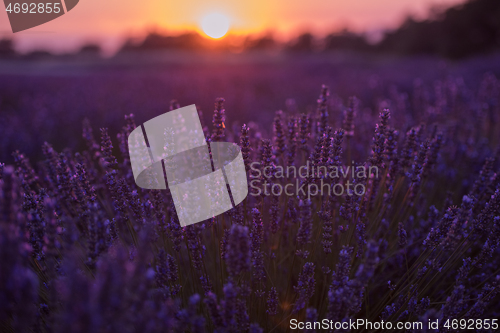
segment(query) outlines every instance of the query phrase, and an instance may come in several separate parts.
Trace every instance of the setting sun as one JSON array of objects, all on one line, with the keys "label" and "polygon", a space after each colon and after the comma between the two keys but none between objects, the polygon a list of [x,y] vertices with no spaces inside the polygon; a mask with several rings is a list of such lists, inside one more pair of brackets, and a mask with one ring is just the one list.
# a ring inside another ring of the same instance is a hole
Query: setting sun
[{"label": "setting sun", "polygon": [[201,27],[204,33],[210,37],[217,39],[222,37],[226,34],[229,29],[229,19],[224,15],[217,13],[213,13],[205,16],[201,21]]}]

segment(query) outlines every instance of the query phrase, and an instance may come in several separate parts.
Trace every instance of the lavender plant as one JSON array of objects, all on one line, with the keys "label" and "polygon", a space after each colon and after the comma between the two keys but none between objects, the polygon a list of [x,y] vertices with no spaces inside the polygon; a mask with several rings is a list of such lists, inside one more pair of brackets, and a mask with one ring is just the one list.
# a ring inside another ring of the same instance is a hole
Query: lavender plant
[{"label": "lavender plant", "polygon": [[[194,225],[181,227],[169,192],[136,188],[131,172],[124,140],[135,126],[133,115],[127,115],[116,144],[109,130],[101,128],[101,144],[96,143],[90,122],[86,120],[83,127],[84,150],[76,154],[68,149],[58,152],[48,143],[42,145],[44,160],[34,165],[19,151],[13,152],[14,165],[0,163],[0,332],[288,332],[292,318],[309,323],[325,318],[339,322],[360,318],[375,321],[414,321],[495,318],[499,316],[500,192],[498,136],[491,136],[491,127],[499,129],[498,124],[470,118],[485,103],[498,109],[500,85],[488,75],[477,93],[472,93],[458,79],[441,81],[440,96],[424,97],[422,82],[411,98],[418,110],[402,115],[400,100],[386,101],[386,105],[400,105],[395,111],[382,108],[379,125],[360,107],[362,101],[353,96],[334,109],[327,86],[321,87],[316,116],[306,110],[278,111],[269,132],[275,137],[267,139],[246,124],[231,131],[222,97],[216,100],[210,141],[236,138],[242,149],[245,168],[251,181],[254,160],[272,171],[271,184],[284,184],[277,175],[278,166],[322,165],[340,167],[377,166],[379,178],[347,176],[329,179],[324,171],[304,179],[305,184],[346,185],[346,181],[367,186],[365,194],[298,196],[251,194],[230,212]],[[364,134],[369,127],[374,136]],[[420,126],[421,121],[434,126]]]}]

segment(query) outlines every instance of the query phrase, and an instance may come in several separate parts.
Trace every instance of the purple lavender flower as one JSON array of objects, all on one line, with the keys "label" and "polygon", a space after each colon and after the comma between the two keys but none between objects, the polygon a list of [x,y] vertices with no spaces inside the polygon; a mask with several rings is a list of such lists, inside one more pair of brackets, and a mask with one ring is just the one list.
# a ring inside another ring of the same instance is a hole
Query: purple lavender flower
[{"label": "purple lavender flower", "polygon": [[309,128],[310,124],[310,116],[306,114],[302,114],[299,121],[299,136],[300,148],[306,152],[306,155],[309,151],[308,142],[311,134]]},{"label": "purple lavender flower", "polygon": [[245,214],[244,209],[244,205],[245,204],[241,203],[237,205],[230,211],[232,221],[237,224],[244,225],[244,216]]},{"label": "purple lavender flower", "polygon": [[46,193],[43,188],[38,195],[32,194],[24,194],[23,210],[28,214],[29,242],[33,250],[32,256],[39,261],[43,260],[45,255],[43,252],[43,245],[46,225],[45,214],[46,208],[44,204]]},{"label": "purple lavender flower", "polygon": [[340,289],[347,285],[351,268],[351,257],[353,252],[353,248],[344,246],[339,254],[339,261],[334,272],[332,274],[332,282],[330,290],[336,289]]},{"label": "purple lavender flower", "polygon": [[230,282],[223,286],[224,299],[221,303],[223,310],[223,318],[225,325],[230,332],[237,331],[238,325],[236,316],[237,304],[237,291],[234,285]]},{"label": "purple lavender flower", "polygon": [[85,166],[81,164],[77,164],[76,167],[76,171],[75,175],[76,181],[77,184],[82,193],[81,193],[86,202],[88,202],[92,205],[96,200],[96,194],[95,189],[94,187],[90,185]]},{"label": "purple lavender flower", "polygon": [[250,328],[249,333],[262,333],[264,332],[260,326],[256,323],[252,323],[250,326]]},{"label": "purple lavender flower", "polygon": [[433,167],[437,163],[443,140],[443,134],[441,133],[437,133],[434,139],[432,140],[427,158],[427,160],[424,166],[424,171],[423,169],[422,174],[424,177],[428,177]]},{"label": "purple lavender flower", "polygon": [[416,141],[417,139],[417,132],[415,128],[411,128],[406,134],[405,144],[404,145],[401,152],[400,161],[398,168],[400,172],[404,174],[406,168],[410,166],[410,162],[413,158],[417,145]]},{"label": "purple lavender flower", "polygon": [[480,268],[493,256],[495,252],[498,247],[500,239],[500,217],[496,216],[493,220],[492,225],[488,233],[488,237],[481,250],[481,251],[473,263]]},{"label": "purple lavender flower", "polygon": [[211,139],[212,142],[216,142],[221,141],[225,138],[225,111],[224,106],[225,98],[217,98],[215,102],[215,108],[212,122],[213,128]]},{"label": "purple lavender flower", "polygon": [[134,114],[129,114],[124,116],[126,124],[122,128],[121,132],[117,134],[117,138],[119,142],[119,148],[122,156],[124,160],[123,163],[124,166],[128,166],[130,158],[128,150],[128,138],[130,134],[136,127]]},{"label": "purple lavender flower", "polygon": [[272,148],[270,140],[264,138],[261,142],[261,146],[260,150],[261,156],[261,168],[263,169],[269,166],[273,163],[274,156],[272,152]]},{"label": "purple lavender flower", "polygon": [[307,262],[304,266],[298,278],[297,284],[294,288],[297,294],[297,299],[296,299],[293,311],[295,313],[306,307],[309,300],[313,296],[314,292],[316,283],[314,277],[314,273],[315,267],[314,263]]},{"label": "purple lavender flower", "polygon": [[473,306],[468,310],[464,317],[464,318],[468,320],[474,318],[479,318],[484,315],[484,314],[487,309],[488,304],[490,304],[491,300],[495,298],[499,293],[498,282],[500,278],[498,275],[495,278],[495,285],[486,284],[478,295],[477,299]]},{"label": "purple lavender flower", "polygon": [[127,204],[123,195],[122,190],[118,181],[116,177],[117,173],[116,170],[106,172],[105,178],[106,176],[106,183],[111,193],[111,196],[113,200],[113,205],[117,213],[121,215],[125,214]]},{"label": "purple lavender flower", "polygon": [[156,272],[155,279],[156,277],[156,282],[159,287],[164,288],[167,293],[166,296],[171,297],[176,295],[180,290],[180,285],[177,284],[178,276],[178,267],[176,263],[174,258],[161,249],[157,256]]},{"label": "purple lavender flower", "polygon": [[13,229],[4,224],[0,224],[0,259],[2,263],[2,269],[0,275],[0,285],[4,287],[0,289],[0,296],[3,300],[0,304],[0,319],[6,326],[14,331],[21,332],[29,331],[35,321],[36,309],[35,305],[38,301],[39,277],[29,268],[28,255],[28,251],[15,234]]},{"label": "purple lavender flower", "polygon": [[250,155],[251,149],[249,137],[249,127],[245,124],[241,127],[240,144],[242,154],[243,162],[244,160],[245,170],[248,172],[250,169]]},{"label": "purple lavender flower", "polygon": [[173,243],[173,247],[175,251],[179,252],[180,250],[180,245],[184,237],[182,231],[178,217],[175,211],[175,209],[173,201],[171,203],[172,208],[171,209],[171,216],[170,220],[168,224],[168,228],[170,232],[170,236]]},{"label": "purple lavender flower", "polygon": [[279,204],[279,196],[273,195],[271,197],[271,206],[269,210],[270,216],[270,228],[272,233],[275,234],[278,232],[280,219],[279,215],[280,211]]},{"label": "purple lavender flower", "polygon": [[446,235],[449,229],[456,217],[457,211],[457,207],[450,207],[444,215],[437,226],[435,228],[431,228],[431,230],[426,238],[423,243],[426,247],[431,248],[437,246],[442,240]]},{"label": "purple lavender flower", "polygon": [[[315,325],[315,321],[316,323],[318,320],[318,313],[316,309],[314,308],[307,308],[306,311],[306,315],[305,322],[309,324],[303,332],[312,333],[316,332],[316,329],[314,329]],[[313,327],[311,328],[307,328],[308,326]]]},{"label": "purple lavender flower", "polygon": [[[297,104],[287,101],[288,112],[277,112],[275,122],[266,126],[253,121],[242,127],[236,122],[227,127],[222,100],[215,106],[213,134],[204,129],[208,141],[239,141],[247,172],[256,160],[273,175],[268,183],[281,185],[279,166],[302,164],[343,168],[344,149],[354,166],[382,166],[381,181],[348,173],[333,179],[324,171],[305,177],[299,185],[326,183],[345,185],[346,181],[367,187],[366,196],[292,196],[286,198],[251,195],[224,215],[181,228],[170,191],[138,189],[128,161],[127,136],[136,127],[133,116],[127,116],[117,136],[104,130],[101,145],[95,142],[88,120],[84,124],[84,152],[43,144],[41,161],[31,164],[26,156],[35,156],[29,144],[23,147],[27,154],[15,153],[0,165],[0,267],[0,326],[7,332],[88,332],[92,331],[203,332],[255,332],[284,330],[290,317],[310,324],[323,317],[340,323],[356,318],[396,321],[423,321],[450,318],[476,319],[497,317],[500,277],[497,272],[500,231],[500,176],[497,170],[500,152],[494,145],[500,95],[499,80],[488,74],[477,93],[460,78],[446,77],[428,85],[416,79],[414,96],[395,86],[384,86],[382,77],[369,77],[370,93],[359,92],[373,99],[358,119],[360,102],[352,98],[344,108],[339,97],[329,100],[324,86],[316,110],[302,103],[307,99],[297,95]],[[12,141],[11,121],[18,116],[13,113],[0,121],[4,149],[15,142],[23,145],[31,139],[22,132]],[[372,143],[367,135],[354,136],[354,122],[360,134],[373,129],[372,104],[383,110]],[[44,110],[38,106],[50,101],[51,94],[37,94],[33,117],[42,119]],[[345,110],[343,129],[332,131],[329,122]],[[111,137],[118,138],[119,155],[113,156]],[[5,94],[6,106],[16,108],[16,100]],[[404,143],[399,146],[398,131],[408,132]],[[388,107],[396,111],[389,127]],[[70,147],[81,146],[66,135]],[[339,95],[352,88],[348,79],[345,88]],[[364,161],[371,145],[370,162]],[[144,98],[152,102],[155,96],[145,94]],[[315,276],[315,268],[321,268],[320,276]],[[172,100],[171,109],[180,107]],[[268,110],[275,102],[262,106]],[[253,155],[249,146],[260,152]],[[31,104],[30,92],[25,100]],[[274,138],[267,137],[274,129]]]},{"label": "purple lavender flower", "polygon": [[373,276],[379,261],[378,252],[378,246],[372,241],[370,241],[367,246],[365,262],[360,265],[355,275],[354,279],[350,280],[348,284],[351,290],[352,296],[349,307],[350,311],[355,313],[359,311],[363,300],[363,297],[366,284],[368,283]]},{"label": "purple lavender flower", "polygon": [[334,132],[333,136],[333,140],[331,142],[331,147],[329,155],[328,164],[328,166],[337,166],[337,167],[341,165],[342,145],[344,136],[344,132],[345,133],[343,129],[339,129]]},{"label": "purple lavender flower", "polygon": [[421,179],[421,175],[424,167],[427,161],[427,155],[429,148],[429,142],[425,141],[420,146],[420,148],[415,158],[415,162],[412,166],[412,186],[416,187],[415,186],[420,183]]},{"label": "purple lavender flower", "polygon": [[276,156],[279,157],[283,155],[286,149],[285,136],[285,130],[283,126],[283,111],[280,110],[276,112],[276,113],[274,121],[274,140],[276,148]]},{"label": "purple lavender flower", "polygon": [[83,137],[86,142],[87,148],[92,158],[99,158],[101,154],[100,152],[100,148],[96,141],[95,140],[93,135],[93,131],[89,121],[88,118],[84,118],[83,123]]},{"label": "purple lavender flower", "polygon": [[118,167],[118,163],[112,152],[113,147],[110,136],[109,136],[107,128],[101,128],[101,151],[103,162],[104,167],[111,169],[117,169]]},{"label": "purple lavender flower", "polygon": [[465,301],[465,287],[462,285],[456,285],[452,293],[447,299],[442,309],[442,315],[444,319],[449,319],[454,318],[466,308]]},{"label": "purple lavender flower", "polygon": [[355,97],[350,97],[349,99],[348,106],[344,111],[343,128],[345,131],[345,135],[349,138],[354,136],[354,129],[355,127],[354,122],[354,118],[359,111],[359,104],[360,104],[359,100]]},{"label": "purple lavender flower", "polygon": [[264,280],[266,276],[266,274],[264,266],[264,255],[262,251],[258,250],[256,251],[252,251],[252,278],[255,283],[256,283],[260,282]]},{"label": "purple lavender flower", "polygon": [[199,272],[201,272],[203,268],[203,258],[205,251],[205,246],[201,243],[199,235],[198,225],[189,225],[184,228],[185,236],[187,244],[188,251],[190,252],[192,266]]},{"label": "purple lavender flower", "polygon": [[407,233],[402,222],[401,221],[398,225],[398,239],[399,237],[398,246],[401,248],[405,248],[407,244]]},{"label": "purple lavender flower", "polygon": [[298,246],[304,246],[309,243],[311,237],[312,229],[312,222],[311,201],[309,200],[302,200],[299,202],[300,218],[300,223],[296,238]]},{"label": "purple lavender flower", "polygon": [[263,253],[260,248],[263,241],[264,232],[263,225],[260,212],[255,207],[252,211],[253,223],[250,236],[251,242],[251,256],[253,276],[254,281],[259,281],[263,280],[265,276],[264,265],[264,257]]},{"label": "purple lavender flower", "polygon": [[363,255],[366,243],[367,243],[366,238],[366,227],[362,220],[359,218],[357,219],[356,228],[356,234],[358,246],[356,254],[356,257],[360,257]]},{"label": "purple lavender flower", "polygon": [[391,127],[387,127],[386,130],[385,137],[386,135],[385,150],[385,162],[390,168],[394,168],[397,164],[397,155],[398,137],[399,133],[396,129]]},{"label": "purple lavender flower", "polygon": [[213,291],[213,287],[211,282],[207,275],[201,275],[199,278],[202,288],[205,294],[206,295],[212,292]]},{"label": "purple lavender flower", "polygon": [[375,166],[379,167],[383,167],[383,162],[386,145],[386,134],[388,122],[390,118],[390,111],[387,109],[385,109],[380,112],[380,124],[376,124],[375,133],[373,138],[372,155],[370,158],[370,163]]},{"label": "purple lavender flower", "polygon": [[327,200],[323,205],[322,212],[321,210],[318,214],[323,222],[322,230],[323,228],[322,237],[323,239],[321,243],[323,247],[324,254],[333,253],[331,248],[333,244],[332,237],[333,239],[333,219],[331,215],[331,211],[330,200]]},{"label": "purple lavender flower", "polygon": [[290,165],[294,165],[294,163],[297,151],[297,137],[298,133],[297,131],[298,123],[298,119],[295,117],[290,117],[289,121],[288,122],[288,142],[287,149],[288,147],[287,160],[287,165],[292,166]]},{"label": "purple lavender flower", "polygon": [[328,109],[328,104],[329,90],[327,86],[326,85],[322,85],[321,92],[318,101],[317,112],[319,115],[319,120],[317,126],[317,132],[320,136],[326,132],[326,129],[328,125],[329,116]]},{"label": "purple lavender flower", "polygon": [[225,325],[224,320],[221,314],[222,314],[222,310],[218,303],[216,295],[210,292],[209,292],[204,300],[204,302],[210,314],[213,324],[217,330],[218,329],[223,328]]},{"label": "purple lavender flower", "polygon": [[240,298],[236,300],[236,321],[238,326],[238,330],[243,331],[244,331],[248,330],[250,325],[250,321],[245,300]]},{"label": "purple lavender flower", "polygon": [[228,272],[230,277],[237,278],[241,273],[250,269],[251,246],[248,229],[247,227],[239,225],[233,225],[230,230],[226,250],[225,257]]},{"label": "purple lavender flower", "polygon": [[275,287],[272,287],[269,292],[268,295],[267,304],[267,308],[266,313],[272,316],[276,315],[278,313],[279,301],[277,292]]}]

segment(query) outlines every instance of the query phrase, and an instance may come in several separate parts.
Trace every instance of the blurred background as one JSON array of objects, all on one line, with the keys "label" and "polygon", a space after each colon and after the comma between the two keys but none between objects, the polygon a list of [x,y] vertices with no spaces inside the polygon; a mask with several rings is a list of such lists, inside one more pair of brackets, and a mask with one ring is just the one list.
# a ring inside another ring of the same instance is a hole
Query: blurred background
[{"label": "blurred background", "polygon": [[[75,150],[81,148],[81,122],[87,117],[95,129],[108,126],[113,133],[121,128],[124,114],[134,113],[139,123],[167,111],[171,100],[176,98],[181,106],[195,103],[204,113],[204,121],[209,122],[215,98],[225,97],[228,125],[235,126],[250,122],[269,124],[276,110],[282,109],[294,114],[314,110],[321,84],[327,84],[333,93],[332,108],[341,111],[349,96],[356,95],[363,101],[363,113],[376,116],[381,101],[397,94],[410,94],[418,86],[427,86],[431,100],[437,83],[452,77],[462,77],[471,88],[477,88],[486,71],[500,76],[500,0],[359,0],[355,1],[339,0],[306,2],[297,0],[209,1],[192,0],[181,2],[150,1],[82,0],[74,10],[50,23],[12,35],[5,10],[0,16],[0,161],[12,162],[12,150],[19,149],[32,158],[40,158],[42,142],[49,141],[58,150],[68,146]],[[411,117],[411,110],[404,110],[405,117]]]}]

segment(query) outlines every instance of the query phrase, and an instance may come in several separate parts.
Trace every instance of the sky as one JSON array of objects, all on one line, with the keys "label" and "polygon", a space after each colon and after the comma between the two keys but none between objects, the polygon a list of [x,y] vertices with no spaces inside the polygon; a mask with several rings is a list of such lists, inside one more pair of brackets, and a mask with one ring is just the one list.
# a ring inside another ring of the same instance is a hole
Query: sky
[{"label": "sky", "polygon": [[84,43],[97,42],[101,44],[107,53],[111,53],[119,47],[127,36],[141,37],[148,31],[155,30],[176,33],[188,30],[200,30],[199,26],[203,17],[214,12],[226,15],[230,21],[230,34],[263,34],[270,31],[278,38],[289,38],[301,32],[308,31],[321,35],[347,28],[351,31],[373,33],[398,27],[409,15],[418,19],[426,18],[432,7],[437,6],[443,8],[462,3],[466,0],[236,0],[182,0],[178,1],[166,0],[80,0],[79,4],[71,11],[51,22],[22,32],[12,33],[4,7],[0,3],[0,37],[14,38],[16,49],[26,52],[36,49],[47,49],[57,52],[73,51]]}]

